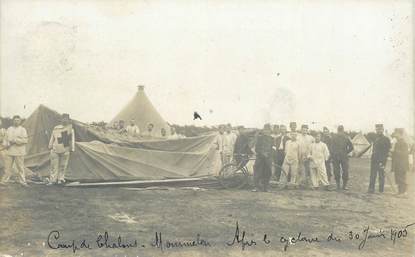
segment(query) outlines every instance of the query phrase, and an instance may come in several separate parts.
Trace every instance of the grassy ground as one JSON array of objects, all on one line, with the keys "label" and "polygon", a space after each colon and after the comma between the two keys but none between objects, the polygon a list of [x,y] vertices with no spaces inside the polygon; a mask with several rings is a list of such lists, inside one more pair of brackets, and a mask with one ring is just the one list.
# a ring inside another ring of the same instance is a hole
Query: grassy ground
[{"label": "grassy ground", "polygon": [[[407,229],[409,235],[396,240],[395,244],[390,239],[390,228],[400,228],[415,221],[414,211],[414,193],[412,188],[409,196],[405,198],[396,197],[388,185],[384,194],[366,195],[369,171],[368,160],[352,160],[350,188],[348,192],[334,192],[302,190],[289,190],[283,191],[275,189],[269,193],[254,193],[243,190],[214,190],[198,191],[181,189],[136,191],[119,188],[81,188],[48,187],[41,185],[32,185],[29,189],[16,185],[0,188],[0,254],[32,256],[195,256],[415,256],[415,225]],[[201,246],[185,248],[162,249],[150,245],[155,241],[155,232],[162,232],[163,245],[167,248],[166,241],[193,241],[198,233],[210,243],[210,247]],[[109,232],[111,242],[117,242],[117,237],[121,234],[123,242],[138,240],[138,247],[126,249],[98,249],[95,242],[98,235]],[[70,244],[74,239],[76,244],[80,244],[80,240],[85,239],[93,249],[80,249],[74,254],[71,249],[51,250],[47,244],[48,234],[54,230],[60,231],[60,238],[52,242],[56,247],[56,242]],[[318,237],[321,242],[317,243],[298,242],[291,245],[284,251],[284,243],[280,242],[281,237],[297,237],[299,232],[308,238]],[[234,239],[236,222],[239,222],[240,238],[246,230],[245,241],[256,240],[256,246],[247,246],[243,251],[241,244],[225,245]],[[370,234],[378,233],[380,228],[384,229],[386,239],[378,238],[367,240],[363,250],[357,249],[364,236],[363,229],[368,225]],[[341,242],[325,242],[330,232],[342,239]],[[347,233],[352,230],[361,234],[359,239],[349,240]],[[271,242],[266,245],[262,240],[265,233]],[[413,181],[413,172],[408,178]]]}]

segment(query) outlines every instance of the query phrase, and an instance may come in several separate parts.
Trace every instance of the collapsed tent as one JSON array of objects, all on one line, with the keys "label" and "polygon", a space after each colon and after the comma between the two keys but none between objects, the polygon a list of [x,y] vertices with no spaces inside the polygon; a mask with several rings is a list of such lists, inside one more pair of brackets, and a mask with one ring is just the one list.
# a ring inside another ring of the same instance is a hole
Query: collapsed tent
[{"label": "collapsed tent", "polygon": [[135,120],[135,123],[139,128],[141,132],[147,131],[147,127],[150,123],[154,125],[153,132],[155,136],[160,137],[162,128],[166,129],[166,135],[170,135],[170,127],[167,123],[161,116],[152,104],[148,98],[144,91],[144,86],[138,86],[138,90],[136,94],[132,100],[114,117],[110,123],[112,125],[116,122],[123,120],[127,125],[130,120]]},{"label": "collapsed tent", "polygon": [[358,133],[352,140],[352,142],[354,149],[352,153],[353,158],[354,157],[361,158],[370,158],[370,157],[372,153],[372,147],[368,140],[366,138],[362,133]]},{"label": "collapsed tent", "polygon": [[[172,140],[146,140],[134,139],[114,133],[99,130],[86,124],[76,121],[72,121],[77,140],[75,152],[70,157],[67,173],[67,180],[87,181],[146,180],[211,176],[216,173],[220,165],[220,160],[217,152],[213,146],[216,136],[212,135]],[[47,176],[49,169],[49,153],[48,146],[49,138],[53,129],[59,122],[60,114],[46,107],[41,105],[33,113],[23,124],[28,132],[29,140],[25,165],[42,176]]]}]

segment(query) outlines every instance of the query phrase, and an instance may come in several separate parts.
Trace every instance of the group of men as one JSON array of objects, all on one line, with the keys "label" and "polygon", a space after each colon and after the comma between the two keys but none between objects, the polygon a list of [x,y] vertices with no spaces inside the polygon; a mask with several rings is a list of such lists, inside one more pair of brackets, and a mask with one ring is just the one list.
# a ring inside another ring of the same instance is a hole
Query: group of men
[{"label": "group of men", "polygon": [[167,135],[167,133],[166,128],[162,128],[160,129],[160,133],[157,133],[154,129],[154,124],[152,123],[148,123],[147,126],[147,130],[143,131],[140,131],[140,129],[136,124],[135,120],[131,119],[128,125],[126,127],[124,120],[119,120],[118,122],[114,122],[112,127],[111,129],[116,131],[120,134],[122,134],[135,138],[139,137],[152,138],[158,138],[177,139],[181,136],[177,134],[173,126],[170,127],[170,135]]},{"label": "group of men", "polygon": [[[283,188],[291,187],[295,188],[311,186],[314,190],[321,186],[328,191],[333,171],[337,190],[348,190],[349,172],[349,155],[355,149],[349,137],[345,132],[342,125],[338,126],[337,133],[331,134],[327,127],[323,127],[323,132],[318,132],[314,137],[309,134],[309,129],[307,125],[302,125],[300,132],[297,132],[297,126],[296,122],[290,122],[290,131],[282,124],[276,134],[271,128],[270,124],[266,124],[256,137],[255,144],[254,183],[255,187],[254,191],[267,191],[273,171],[276,179]],[[376,124],[376,138],[373,144],[373,149],[371,157],[371,167],[368,193],[374,193],[376,179],[379,175],[379,193],[384,192],[385,174],[385,169],[388,157],[392,152],[392,170],[395,174],[395,180],[398,187],[399,194],[406,194],[406,173],[409,169],[409,148],[404,138],[404,129],[396,129],[393,136],[396,141],[392,150],[391,140],[384,134],[384,128],[382,124]],[[235,144],[234,154],[236,162],[246,161],[246,159],[239,157],[253,154],[250,147],[246,143],[241,147]],[[248,141],[245,136],[240,133],[236,141]],[[246,139],[239,140],[241,136]]]},{"label": "group of men", "polygon": [[[24,162],[24,158],[26,154],[26,145],[28,142],[28,135],[26,129],[21,125],[22,119],[17,115],[13,117],[13,125],[6,129],[2,128],[0,120],[0,141],[1,145],[0,152],[0,157],[4,166],[4,174],[0,181],[0,185],[7,185],[13,173],[13,167],[16,167],[18,182],[23,186],[28,186],[26,179],[26,175]],[[71,152],[75,151],[75,134],[71,124],[69,114],[62,114],[60,124],[54,127],[49,139],[50,159],[51,166],[50,171],[50,175],[48,179],[48,185],[65,183],[65,173]]]}]

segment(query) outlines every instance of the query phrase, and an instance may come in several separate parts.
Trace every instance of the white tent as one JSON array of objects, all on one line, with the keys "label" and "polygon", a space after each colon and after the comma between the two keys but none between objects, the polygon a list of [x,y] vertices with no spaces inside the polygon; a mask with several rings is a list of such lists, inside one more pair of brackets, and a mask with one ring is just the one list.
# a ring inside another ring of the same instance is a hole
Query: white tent
[{"label": "white tent", "polygon": [[354,157],[363,158],[370,158],[370,157],[372,153],[372,146],[366,138],[362,133],[358,133],[352,140],[353,145],[354,149],[352,153],[353,158]]}]

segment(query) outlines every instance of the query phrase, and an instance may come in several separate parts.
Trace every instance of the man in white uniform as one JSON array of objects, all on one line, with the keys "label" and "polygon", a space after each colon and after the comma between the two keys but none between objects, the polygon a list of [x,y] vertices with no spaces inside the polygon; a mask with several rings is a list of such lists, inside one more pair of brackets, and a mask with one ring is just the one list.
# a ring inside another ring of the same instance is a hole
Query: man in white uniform
[{"label": "man in white uniform", "polygon": [[297,139],[297,132],[290,132],[290,139],[286,142],[285,149],[285,156],[284,161],[282,166],[282,170],[280,179],[280,183],[285,186],[287,185],[288,177],[290,177],[290,181],[296,188],[298,185],[298,179],[299,163],[301,155],[299,142],[298,144]]},{"label": "man in white uniform", "polygon": [[13,168],[13,164],[15,164],[18,172],[19,183],[24,186],[28,186],[26,182],[25,175],[24,157],[26,154],[26,144],[28,143],[28,139],[27,132],[25,128],[21,126],[21,117],[17,115],[13,117],[13,125],[7,129],[5,137],[3,140],[3,145],[6,150],[5,159],[5,173],[1,181],[1,184],[6,184],[9,180],[12,174]]},{"label": "man in white uniform", "polygon": [[325,162],[329,159],[329,151],[327,145],[321,141],[321,135],[322,134],[318,133],[315,138],[315,142],[311,144],[310,151],[308,158],[310,161],[310,175],[313,189],[318,189],[320,182],[327,190],[329,185],[327,175]]},{"label": "man in white uniform", "polygon": [[138,137],[140,135],[140,131],[139,127],[135,124],[135,120],[133,118],[130,122],[130,123],[126,128],[127,135],[134,137]]},{"label": "man in white uniform", "polygon": [[70,120],[69,114],[62,114],[61,122],[62,123],[54,127],[49,143],[50,155],[51,168],[48,186],[56,183],[60,184],[65,182],[65,175],[69,160],[71,152],[74,152],[75,148],[75,133]]},{"label": "man in white uniform", "polygon": [[305,185],[309,184],[310,170],[310,162],[308,159],[308,157],[310,153],[311,145],[314,141],[314,138],[310,135],[308,133],[308,125],[302,125],[301,128],[301,133],[298,137],[298,142],[300,146],[300,151],[301,153],[299,167],[299,174],[298,176],[300,184]]}]

